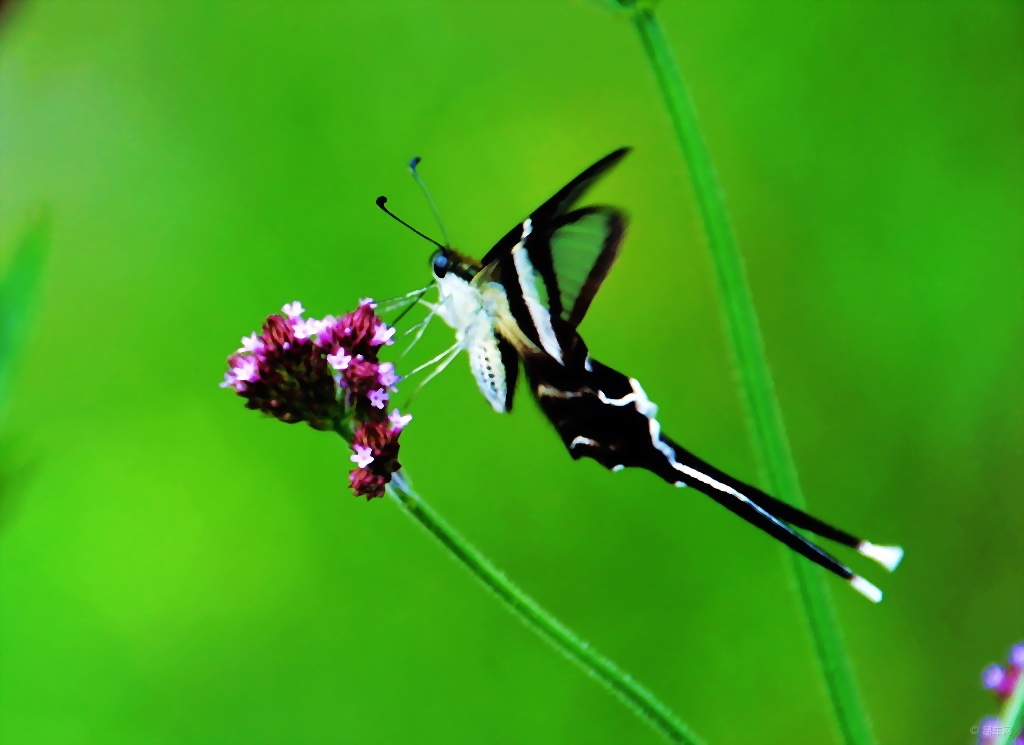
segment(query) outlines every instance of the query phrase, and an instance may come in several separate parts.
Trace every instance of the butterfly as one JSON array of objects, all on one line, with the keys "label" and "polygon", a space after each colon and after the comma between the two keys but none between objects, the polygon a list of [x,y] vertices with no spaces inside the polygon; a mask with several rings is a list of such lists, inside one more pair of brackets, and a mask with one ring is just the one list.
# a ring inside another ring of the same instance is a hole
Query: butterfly
[{"label": "butterfly", "polygon": [[793,529],[799,528],[851,548],[893,571],[902,558],[903,549],[864,541],[717,469],[663,434],[655,407],[638,381],[592,358],[578,328],[618,254],[626,230],[627,216],[611,206],[576,206],[583,195],[630,151],[622,147],[591,165],[510,230],[479,261],[439,242],[430,262],[440,299],[430,309],[455,331],[456,341],[443,365],[463,350],[468,353],[470,368],[482,394],[498,413],[512,409],[521,367],[535,401],[555,429],[573,459],[590,458],[614,472],[627,468],[643,468],[675,486],[694,488],[811,561],[837,575],[875,603],[881,600],[882,591]]}]

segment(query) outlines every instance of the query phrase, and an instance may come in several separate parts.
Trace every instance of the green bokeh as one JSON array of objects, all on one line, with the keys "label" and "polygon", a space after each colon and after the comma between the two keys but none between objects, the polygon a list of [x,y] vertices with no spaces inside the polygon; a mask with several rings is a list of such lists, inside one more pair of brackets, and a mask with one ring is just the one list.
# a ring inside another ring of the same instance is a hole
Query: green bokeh
[{"label": "green bokeh", "polygon": [[[391,297],[427,283],[429,247],[380,215],[372,199],[385,192],[402,216],[434,233],[428,209],[403,167],[417,153],[457,246],[476,255],[583,166],[624,143],[636,150],[594,194],[633,215],[623,254],[582,328],[594,355],[642,380],[671,436],[742,478],[757,478],[691,195],[667,120],[629,22],[587,2],[25,2],[0,18],[0,272],[30,209],[44,203],[52,216],[52,247],[35,325],[16,383],[10,430],[30,475],[3,495],[0,529],[0,740],[4,745],[254,743],[656,743],[656,734],[519,624],[389,501],[359,502],[346,491],[347,453],[334,438],[259,418],[218,387],[227,353],[269,312],[298,297],[315,315],[348,310],[360,296]],[[1024,307],[1024,11],[1019,3],[664,2],[658,8],[699,109],[743,248],[796,458],[812,511],[852,531],[907,547],[905,566],[890,577],[843,553],[888,593],[880,607],[831,582],[847,642],[881,744],[960,743],[995,703],[979,689],[979,670],[1024,636]],[[460,361],[419,394],[401,458],[422,494],[539,601],[654,690],[712,744],[834,742],[810,646],[780,547],[698,494],[676,492],[642,471],[611,475],[592,462],[573,463],[526,395],[512,416],[499,417],[485,404]],[[434,327],[413,356],[422,360],[450,343],[450,331]]]}]

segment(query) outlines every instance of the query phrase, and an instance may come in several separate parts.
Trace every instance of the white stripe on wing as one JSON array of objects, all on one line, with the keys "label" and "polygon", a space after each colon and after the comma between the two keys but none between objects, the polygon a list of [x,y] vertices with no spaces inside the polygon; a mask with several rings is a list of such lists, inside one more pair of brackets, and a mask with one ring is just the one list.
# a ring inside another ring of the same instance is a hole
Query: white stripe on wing
[{"label": "white stripe on wing", "polygon": [[540,343],[544,350],[560,364],[564,364],[562,351],[553,327],[549,311],[540,300],[536,285],[536,273],[524,244],[526,239],[532,231],[532,222],[528,217],[522,225],[523,233],[519,242],[511,251],[523,298],[533,324],[537,331]]}]

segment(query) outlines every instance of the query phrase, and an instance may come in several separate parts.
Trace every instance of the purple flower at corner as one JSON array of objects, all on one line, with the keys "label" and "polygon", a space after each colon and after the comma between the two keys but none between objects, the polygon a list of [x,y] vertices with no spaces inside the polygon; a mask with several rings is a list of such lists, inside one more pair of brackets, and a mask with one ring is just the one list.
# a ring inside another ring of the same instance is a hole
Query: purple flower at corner
[{"label": "purple flower at corner", "polygon": [[994,693],[997,697],[1004,700],[1010,697],[1021,678],[1024,659],[1024,643],[1020,643],[1011,648],[1007,664],[1003,666],[996,664],[989,665],[983,672],[982,677],[983,686]]},{"label": "purple flower at corner", "polygon": [[[1008,656],[1008,662],[1004,665],[993,664],[986,667],[982,674],[982,683],[985,689],[990,690],[1000,701],[1007,701],[1014,693],[1017,686],[1021,685],[1022,671],[1024,667],[1024,643],[1018,643],[1012,647]],[[1006,734],[1007,726],[1002,723],[998,717],[987,717],[975,728],[979,734],[977,745],[991,745]],[[1024,745],[1024,733],[1018,731],[1011,734],[1016,735],[1013,745]]]},{"label": "purple flower at corner", "polygon": [[1019,668],[1024,668],[1024,642],[1016,644],[1013,648],[1012,646],[1009,656],[1009,660],[1010,664]]},{"label": "purple flower at corner", "polygon": [[229,367],[220,386],[232,389],[245,400],[245,406],[290,424],[305,422],[316,430],[333,430],[352,442],[354,454],[350,459],[356,466],[348,479],[355,495],[372,499],[383,495],[387,484],[400,468],[398,436],[411,417],[384,411],[390,394],[401,379],[392,364],[379,362],[378,349],[390,340],[395,331],[375,315],[373,301],[365,298],[355,310],[341,317],[303,318],[305,310],[298,300],[283,306],[281,315],[273,314],[265,320],[261,332],[242,339],[242,348],[227,358]]}]

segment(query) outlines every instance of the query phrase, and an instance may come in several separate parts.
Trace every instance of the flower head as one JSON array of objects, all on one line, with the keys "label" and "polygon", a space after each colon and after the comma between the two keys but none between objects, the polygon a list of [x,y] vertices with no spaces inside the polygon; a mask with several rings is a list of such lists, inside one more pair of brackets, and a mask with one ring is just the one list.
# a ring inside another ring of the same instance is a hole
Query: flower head
[{"label": "flower head", "polygon": [[389,417],[385,411],[389,395],[400,379],[391,363],[378,362],[378,348],[393,336],[394,331],[376,316],[373,301],[363,300],[356,310],[341,317],[303,318],[305,310],[299,301],[284,305],[281,315],[270,315],[259,333],[242,339],[242,347],[227,359],[229,368],[220,386],[233,389],[244,398],[247,406],[288,423],[306,422],[316,430],[332,430],[353,439],[351,460],[356,466],[349,479],[355,494],[369,498],[381,496],[393,473],[398,470],[398,435],[410,419],[395,412]]}]

